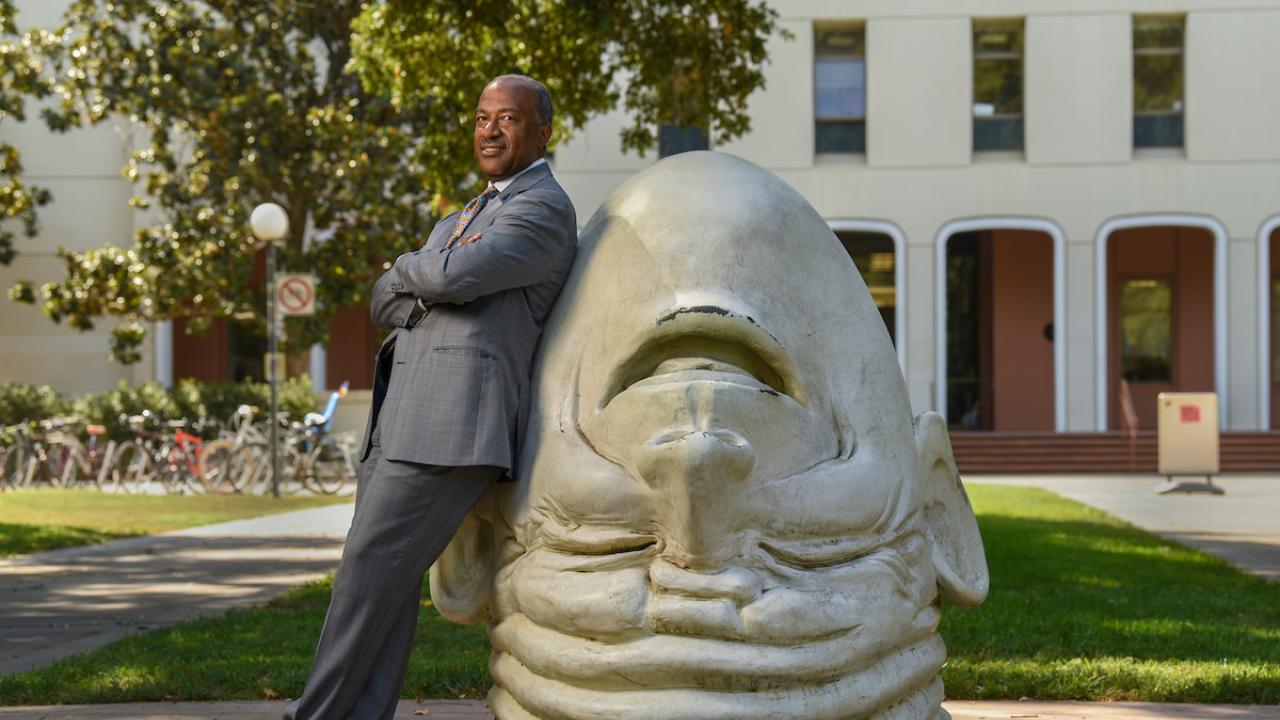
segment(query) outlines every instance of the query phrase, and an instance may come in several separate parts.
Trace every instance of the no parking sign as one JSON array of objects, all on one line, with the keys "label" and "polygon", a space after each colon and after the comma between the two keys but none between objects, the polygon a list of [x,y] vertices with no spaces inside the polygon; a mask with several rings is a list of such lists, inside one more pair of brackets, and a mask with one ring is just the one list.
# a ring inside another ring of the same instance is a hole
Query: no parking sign
[{"label": "no parking sign", "polygon": [[316,282],[315,275],[308,273],[298,274],[280,274],[276,276],[276,298],[277,306],[282,314],[286,316],[309,316],[315,313]]}]

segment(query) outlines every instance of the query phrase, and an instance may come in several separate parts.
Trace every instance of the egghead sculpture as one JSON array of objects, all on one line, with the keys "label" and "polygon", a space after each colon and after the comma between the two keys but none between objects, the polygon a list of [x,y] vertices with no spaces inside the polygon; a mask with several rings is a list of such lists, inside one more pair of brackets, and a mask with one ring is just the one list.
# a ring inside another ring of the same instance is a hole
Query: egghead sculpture
[{"label": "egghead sculpture", "polygon": [[613,194],[583,231],[576,267],[549,322],[535,369],[534,403],[523,446],[518,483],[500,488],[491,502],[467,522],[431,575],[432,598],[445,616],[464,622],[490,620],[492,709],[501,720],[618,719],[724,720],[944,718],[939,670],[946,654],[937,630],[940,600],[974,606],[986,596],[988,575],[976,522],[955,468],[943,420],[931,412],[913,419],[888,334],[855,267],[822,218],[791,187],[758,166],[728,155],[700,152],[671,157],[634,176]]}]

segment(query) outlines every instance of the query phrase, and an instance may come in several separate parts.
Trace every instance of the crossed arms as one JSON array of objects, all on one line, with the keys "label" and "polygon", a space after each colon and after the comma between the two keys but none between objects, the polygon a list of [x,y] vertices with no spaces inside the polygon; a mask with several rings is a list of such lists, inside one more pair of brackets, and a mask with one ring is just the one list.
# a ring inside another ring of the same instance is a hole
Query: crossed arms
[{"label": "crossed arms", "polygon": [[500,208],[500,214],[478,240],[445,249],[421,249],[399,256],[391,268],[380,277],[374,286],[370,303],[373,323],[388,327],[407,327],[410,315],[420,300],[424,308],[437,303],[463,304],[484,296],[511,289],[536,284],[555,268],[557,259],[566,247],[565,228],[572,228],[572,209],[566,202],[539,201],[536,191],[531,190],[514,197]]}]

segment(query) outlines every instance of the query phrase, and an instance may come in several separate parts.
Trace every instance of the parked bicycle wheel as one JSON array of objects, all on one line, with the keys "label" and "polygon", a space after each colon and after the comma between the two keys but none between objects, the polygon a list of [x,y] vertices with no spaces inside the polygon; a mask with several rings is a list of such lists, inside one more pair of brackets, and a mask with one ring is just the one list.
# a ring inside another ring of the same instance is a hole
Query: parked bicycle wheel
[{"label": "parked bicycle wheel", "polygon": [[231,438],[225,438],[205,443],[200,455],[199,466],[200,478],[206,490],[212,493],[228,493],[241,492],[247,488],[254,470],[253,457],[249,450]]},{"label": "parked bicycle wheel", "polygon": [[190,473],[188,469],[188,453],[184,448],[169,441],[165,441],[155,456],[155,474],[168,494],[185,494],[190,488],[195,478],[189,478]]},{"label": "parked bicycle wheel", "polygon": [[149,454],[144,446],[135,441],[126,441],[116,448],[109,474],[110,485],[114,492],[135,493],[144,492],[149,484],[151,479]]},{"label": "parked bicycle wheel", "polygon": [[[303,466],[305,459],[301,454],[295,443],[286,441],[280,445],[280,458],[279,462],[281,473],[278,489],[281,494],[292,494],[304,489]],[[255,493],[270,494],[277,486],[273,481],[272,461],[268,444],[250,446],[253,459],[252,486]]]},{"label": "parked bicycle wheel", "polygon": [[304,461],[300,475],[304,486],[314,492],[325,494],[334,494],[344,486],[348,478],[348,463],[340,447],[322,443],[313,448]]},{"label": "parked bicycle wheel", "polygon": [[10,488],[9,471],[8,464],[10,457],[10,453],[7,447],[0,445],[0,491],[6,490]]},{"label": "parked bicycle wheel", "polygon": [[46,442],[42,449],[40,461],[29,473],[28,485],[45,484],[51,487],[63,487],[67,462],[74,462],[69,446],[55,438]]}]

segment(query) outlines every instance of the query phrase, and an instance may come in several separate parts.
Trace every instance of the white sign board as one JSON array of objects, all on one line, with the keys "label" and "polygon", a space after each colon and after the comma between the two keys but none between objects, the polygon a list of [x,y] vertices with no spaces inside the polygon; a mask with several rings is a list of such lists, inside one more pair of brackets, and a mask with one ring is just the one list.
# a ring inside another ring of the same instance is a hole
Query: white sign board
[{"label": "white sign board", "polygon": [[1159,393],[1157,401],[1158,452],[1158,473],[1166,476],[1183,475],[1213,475],[1219,473],[1219,434],[1218,399],[1216,393]]},{"label": "white sign board", "polygon": [[316,284],[315,275],[308,273],[303,274],[276,274],[276,299],[277,307],[283,316],[309,316],[315,313]]}]

